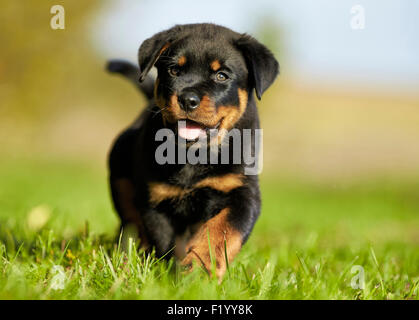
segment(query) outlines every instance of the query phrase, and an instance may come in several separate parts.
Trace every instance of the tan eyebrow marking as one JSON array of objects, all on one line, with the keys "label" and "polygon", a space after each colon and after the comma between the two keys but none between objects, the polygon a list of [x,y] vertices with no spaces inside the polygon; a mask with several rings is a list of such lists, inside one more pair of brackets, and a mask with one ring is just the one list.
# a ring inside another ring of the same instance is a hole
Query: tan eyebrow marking
[{"label": "tan eyebrow marking", "polygon": [[210,65],[212,70],[215,71],[219,70],[221,68],[221,64],[220,64],[219,60],[214,60]]},{"label": "tan eyebrow marking", "polygon": [[186,62],[186,58],[185,56],[181,56],[178,60],[178,64],[179,66],[183,66]]}]

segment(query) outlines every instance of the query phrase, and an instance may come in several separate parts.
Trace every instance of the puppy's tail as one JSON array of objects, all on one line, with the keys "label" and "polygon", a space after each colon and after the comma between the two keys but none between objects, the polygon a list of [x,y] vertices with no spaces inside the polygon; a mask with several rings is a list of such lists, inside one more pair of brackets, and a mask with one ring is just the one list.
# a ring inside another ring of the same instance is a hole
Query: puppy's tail
[{"label": "puppy's tail", "polygon": [[145,94],[150,101],[153,97],[154,83],[154,79],[150,76],[146,77],[143,82],[139,83],[139,76],[140,72],[139,68],[135,65],[127,61],[115,59],[108,61],[106,68],[109,72],[115,73],[119,73],[125,77],[138,88],[141,92]]}]

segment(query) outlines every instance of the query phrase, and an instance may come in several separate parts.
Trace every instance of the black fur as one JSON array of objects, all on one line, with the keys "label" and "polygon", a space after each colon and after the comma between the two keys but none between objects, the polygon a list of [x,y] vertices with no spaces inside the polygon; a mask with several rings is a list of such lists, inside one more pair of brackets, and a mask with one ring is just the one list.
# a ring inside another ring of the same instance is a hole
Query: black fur
[{"label": "black fur", "polygon": [[[173,94],[179,95],[183,92],[193,92],[201,99],[205,96],[209,96],[217,110],[223,106],[236,106],[241,102],[237,93],[240,89],[247,93],[247,105],[245,111],[234,125],[238,130],[259,128],[259,120],[253,90],[260,100],[263,93],[273,82],[279,71],[278,63],[268,49],[253,38],[245,34],[240,34],[223,27],[211,24],[192,24],[190,25],[179,25],[162,32],[143,42],[139,50],[139,68],[125,61],[112,60],[108,66],[108,71],[120,73],[130,79],[150,100],[149,106],[143,111],[139,118],[116,139],[109,156],[110,182],[115,207],[121,218],[122,227],[133,222],[126,218],[117,195],[116,182],[121,179],[125,179],[131,183],[134,189],[133,203],[142,221],[149,244],[156,248],[157,255],[163,255],[175,245],[175,237],[182,234],[191,226],[197,223],[208,221],[226,207],[230,209],[228,220],[232,227],[240,233],[244,244],[248,237],[260,212],[260,195],[257,175],[244,175],[244,184],[226,193],[210,187],[199,188],[179,199],[166,199],[154,206],[150,204],[149,182],[159,182],[186,189],[190,188],[203,179],[232,173],[243,174],[245,164],[233,164],[231,158],[229,164],[170,164],[158,165],[154,159],[156,147],[162,142],[155,141],[155,132],[164,127],[174,128],[177,122],[163,121],[164,114],[153,99],[153,89],[154,79],[147,75],[153,66],[157,68],[159,81],[154,93],[164,101],[168,101]],[[214,60],[219,61],[228,77],[227,81],[217,81],[215,72],[210,69],[210,63]],[[186,58],[186,63],[175,77],[170,74],[167,69],[176,67],[181,56]],[[211,123],[205,123],[206,127],[211,127]],[[190,112],[192,120],[197,121]],[[136,79],[144,80],[141,84]]]}]

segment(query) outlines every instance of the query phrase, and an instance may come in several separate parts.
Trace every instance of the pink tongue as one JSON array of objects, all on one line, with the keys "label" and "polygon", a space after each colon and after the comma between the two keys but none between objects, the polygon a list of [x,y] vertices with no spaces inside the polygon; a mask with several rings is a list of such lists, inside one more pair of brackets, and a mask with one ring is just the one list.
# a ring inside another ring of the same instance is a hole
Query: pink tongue
[{"label": "pink tongue", "polygon": [[197,139],[200,135],[205,135],[206,133],[199,125],[191,123],[187,121],[185,125],[180,125],[178,128],[178,132],[179,136],[187,140],[193,140]]}]

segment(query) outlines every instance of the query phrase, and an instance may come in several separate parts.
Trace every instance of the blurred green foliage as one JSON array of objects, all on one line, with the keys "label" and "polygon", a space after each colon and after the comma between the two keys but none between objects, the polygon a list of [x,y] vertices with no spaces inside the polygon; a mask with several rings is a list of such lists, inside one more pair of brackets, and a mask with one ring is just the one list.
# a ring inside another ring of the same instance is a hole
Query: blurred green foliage
[{"label": "blurred green foliage", "polygon": [[85,29],[89,14],[96,6],[97,1],[79,2],[69,1],[65,2],[66,18],[66,30],[52,30],[50,26],[51,13],[49,8],[55,4],[61,4],[54,1],[33,2],[23,1],[2,1],[0,12],[0,26],[2,49],[0,53],[0,65],[1,105],[2,116],[20,114],[26,117],[40,118],[45,117],[58,108],[63,108],[86,98],[86,91],[81,90],[92,82],[89,76],[97,62],[87,41]]},{"label": "blurred green foliage", "polygon": [[[344,187],[321,186],[294,180],[265,178],[262,182],[263,211],[249,240],[230,266],[222,285],[199,270],[187,276],[181,273],[173,260],[166,264],[145,256],[133,248],[127,252],[120,250],[115,239],[118,228],[118,221],[112,209],[104,171],[96,166],[65,160],[20,159],[13,161],[0,161],[0,299],[284,299],[418,299],[419,281],[418,218],[419,202],[413,191],[418,183],[386,183],[356,184]],[[351,267],[361,265],[365,271],[365,290],[351,289]],[[66,278],[62,289],[53,289],[56,266],[62,267]]]},{"label": "blurred green foliage", "polygon": [[[86,108],[109,108],[108,97],[108,89],[113,86],[110,78],[104,75],[105,58],[93,47],[92,40],[95,19],[105,2],[99,1],[2,1],[0,5],[0,33],[1,37],[0,64],[0,122],[11,118],[18,125],[19,120],[31,120],[40,123],[47,122],[58,113],[69,109]],[[49,8],[60,3],[65,9],[65,30],[54,30],[49,26],[52,15]],[[126,102],[123,94],[116,87],[113,92],[121,99]]]}]

